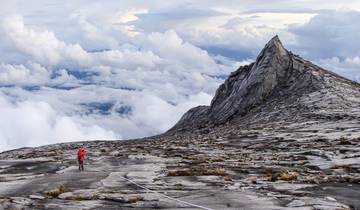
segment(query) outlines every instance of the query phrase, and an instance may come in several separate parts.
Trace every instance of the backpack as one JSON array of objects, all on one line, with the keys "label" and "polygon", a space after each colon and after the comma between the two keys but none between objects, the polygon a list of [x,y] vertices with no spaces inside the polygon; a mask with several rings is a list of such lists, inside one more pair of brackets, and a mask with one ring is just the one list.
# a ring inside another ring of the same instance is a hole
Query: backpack
[{"label": "backpack", "polygon": [[83,161],[85,157],[85,150],[82,148],[80,148],[78,152],[78,160],[79,160]]}]

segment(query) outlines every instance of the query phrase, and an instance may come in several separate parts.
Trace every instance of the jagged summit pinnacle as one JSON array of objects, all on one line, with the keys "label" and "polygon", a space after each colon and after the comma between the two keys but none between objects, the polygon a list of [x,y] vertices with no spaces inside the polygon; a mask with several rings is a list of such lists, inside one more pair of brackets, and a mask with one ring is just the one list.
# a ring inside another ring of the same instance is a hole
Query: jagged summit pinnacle
[{"label": "jagged summit pinnacle", "polygon": [[285,78],[290,67],[290,53],[284,48],[279,39],[276,35],[262,50],[254,63],[247,67],[242,68],[235,73],[231,75],[229,79],[218,89],[210,107],[210,117],[213,122],[220,123],[224,123],[235,114],[243,114],[249,110],[247,109],[260,103],[273,92],[273,91]]},{"label": "jagged summit pinnacle", "polygon": [[288,60],[289,55],[290,53],[286,50],[278,36],[279,35],[276,35],[269,41],[261,51],[257,57],[256,61],[255,62],[258,66],[264,64],[262,63],[266,61],[270,61],[273,59],[277,59],[277,61],[281,61],[284,59]]},{"label": "jagged summit pinnacle", "polygon": [[[360,94],[360,85],[352,82],[329,71],[323,69],[293,54],[284,48],[277,34],[265,46],[257,57],[255,62],[249,65],[241,67],[230,75],[228,79],[218,88],[210,106],[202,106],[196,107],[188,111],[170,131],[174,131],[197,127],[203,127],[209,125],[219,125],[227,123],[246,124],[259,120],[292,119],[299,113],[306,115],[306,111],[322,108],[326,110],[331,110],[343,104],[327,103],[327,101],[332,101],[333,96],[328,93],[335,94],[341,98],[343,95]],[[310,94],[318,94],[315,98],[305,99]],[[282,104],[280,112],[279,104]],[[322,103],[318,101],[321,97]]]},{"label": "jagged summit pinnacle", "polygon": [[267,52],[271,52],[273,54],[280,54],[282,56],[286,56],[288,53],[284,46],[283,45],[278,35],[276,35],[267,43],[260,54],[260,55]]},{"label": "jagged summit pinnacle", "polygon": [[281,41],[278,35],[276,35],[271,39],[270,40],[268,43],[275,42],[280,42],[281,44]]},{"label": "jagged summit pinnacle", "polygon": [[275,35],[274,37],[270,39],[268,43],[266,44],[265,48],[270,45],[279,45],[279,43],[282,47],[282,43],[278,35]]},{"label": "jagged summit pinnacle", "polygon": [[272,48],[277,50],[278,52],[282,52],[286,51],[286,50],[283,45],[278,35],[275,36],[271,39],[270,40],[265,46],[262,51],[265,51],[269,49],[273,49]]}]

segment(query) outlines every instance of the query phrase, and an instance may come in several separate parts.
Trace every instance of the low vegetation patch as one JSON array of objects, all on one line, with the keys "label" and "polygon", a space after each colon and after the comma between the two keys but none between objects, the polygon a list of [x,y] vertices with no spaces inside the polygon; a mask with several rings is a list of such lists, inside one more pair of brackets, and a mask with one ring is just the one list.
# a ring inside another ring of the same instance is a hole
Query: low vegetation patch
[{"label": "low vegetation patch", "polygon": [[135,203],[139,201],[143,201],[144,200],[143,197],[142,197],[138,195],[131,195],[129,196],[105,196],[101,197],[101,196],[98,198],[105,200],[113,201],[121,203]]},{"label": "low vegetation patch", "polygon": [[217,176],[224,176],[227,174],[225,169],[221,168],[215,168],[213,169],[186,169],[176,170],[172,170],[167,173],[167,176],[208,176],[212,175]]},{"label": "low vegetation patch", "polygon": [[228,176],[226,176],[225,178],[224,176],[224,181],[227,181],[232,182],[234,180]]},{"label": "low vegetation patch", "polygon": [[272,170],[267,170],[268,181],[274,182],[279,180],[288,181],[293,181],[297,180],[300,175],[298,172],[292,172],[286,171],[276,172]]},{"label": "low vegetation patch", "polygon": [[107,190],[109,191],[101,191],[100,194],[129,194],[129,192],[123,191],[111,191]]},{"label": "low vegetation patch", "polygon": [[342,145],[353,145],[360,141],[360,137],[356,138],[349,139],[344,137],[342,137],[339,139],[339,143],[337,144]]},{"label": "low vegetation patch", "polygon": [[352,166],[351,164],[336,164],[332,166],[331,165],[331,169],[342,169],[351,170]]},{"label": "low vegetation patch", "polygon": [[340,176],[339,179],[340,182],[345,183],[360,184],[360,177],[355,177],[347,175],[342,175],[344,176]]},{"label": "low vegetation patch", "polygon": [[185,159],[197,161],[204,162],[208,162],[210,159],[211,158],[205,155],[191,155],[183,158]]},{"label": "low vegetation patch", "polygon": [[56,198],[61,194],[65,192],[65,188],[64,185],[60,185],[58,186],[53,189],[46,192],[44,193],[48,196],[54,198]]},{"label": "low vegetation patch", "polygon": [[283,172],[285,173],[281,173],[279,177],[279,180],[288,181],[293,181],[298,179],[299,175],[299,173],[297,172]]},{"label": "low vegetation patch", "polygon": [[252,184],[257,184],[257,178],[255,177],[250,177],[249,180],[251,183]]},{"label": "low vegetation patch", "polygon": [[78,201],[91,200],[95,200],[97,199],[97,195],[86,196],[82,195],[76,195],[72,196],[66,197],[66,200],[73,200]]},{"label": "low vegetation patch", "polygon": [[342,176],[340,179],[340,182],[351,183],[352,180],[350,176],[344,175],[346,176]]},{"label": "low vegetation patch", "polygon": [[130,203],[135,203],[139,201],[142,201],[143,199],[143,197],[136,195],[134,196],[129,196],[127,202]]}]

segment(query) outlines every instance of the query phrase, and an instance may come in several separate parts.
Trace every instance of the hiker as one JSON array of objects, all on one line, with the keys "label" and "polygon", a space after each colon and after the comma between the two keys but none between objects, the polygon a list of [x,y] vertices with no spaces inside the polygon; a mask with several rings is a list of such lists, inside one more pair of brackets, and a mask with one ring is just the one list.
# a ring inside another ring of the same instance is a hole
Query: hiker
[{"label": "hiker", "polygon": [[78,155],[79,171],[84,171],[84,165],[85,153],[85,149],[81,146],[80,146],[78,152],[77,156]]}]

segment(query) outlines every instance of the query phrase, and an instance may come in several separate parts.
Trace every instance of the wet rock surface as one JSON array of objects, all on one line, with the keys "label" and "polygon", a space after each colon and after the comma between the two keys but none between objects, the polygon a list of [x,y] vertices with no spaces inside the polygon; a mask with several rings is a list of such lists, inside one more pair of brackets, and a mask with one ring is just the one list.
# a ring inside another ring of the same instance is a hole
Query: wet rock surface
[{"label": "wet rock surface", "polygon": [[[101,141],[58,144],[34,148],[26,148],[0,153],[0,209],[197,209],[201,206],[211,209],[331,209],[335,210],[360,209],[360,89],[358,84],[349,81],[299,58],[283,48],[276,36],[264,49],[255,63],[249,66],[240,68],[219,89],[210,107],[206,106],[197,107],[187,112],[177,125],[165,134],[148,138],[124,141]],[[78,145],[83,145],[87,151],[87,158],[85,162],[85,172],[78,171],[76,157]]]}]

